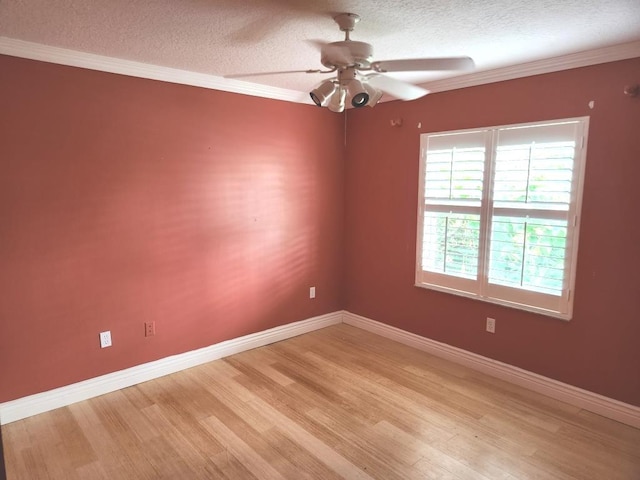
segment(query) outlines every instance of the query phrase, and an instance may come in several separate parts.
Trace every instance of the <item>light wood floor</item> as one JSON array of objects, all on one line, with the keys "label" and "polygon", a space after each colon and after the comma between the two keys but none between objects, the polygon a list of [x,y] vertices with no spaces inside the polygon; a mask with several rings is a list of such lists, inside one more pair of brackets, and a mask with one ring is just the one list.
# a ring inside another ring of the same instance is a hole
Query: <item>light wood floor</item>
[{"label": "light wood floor", "polygon": [[480,374],[352,327],[339,325],[228,358],[10,424],[2,428],[8,479],[343,479],[483,479],[500,480],[533,479],[625,480],[640,479],[640,430],[635,429]]}]

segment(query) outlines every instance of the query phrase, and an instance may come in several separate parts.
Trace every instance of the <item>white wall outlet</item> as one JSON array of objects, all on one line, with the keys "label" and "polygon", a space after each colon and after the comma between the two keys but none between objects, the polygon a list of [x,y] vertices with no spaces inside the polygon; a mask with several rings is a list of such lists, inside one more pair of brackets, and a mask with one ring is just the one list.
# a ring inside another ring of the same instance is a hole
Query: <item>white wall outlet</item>
[{"label": "white wall outlet", "polygon": [[316,295],[316,287],[310,287],[309,292],[309,298],[314,299]]},{"label": "white wall outlet", "polygon": [[101,348],[104,348],[112,346],[111,333],[110,331],[104,331],[106,332],[102,332],[99,334],[100,338],[100,342]]},{"label": "white wall outlet", "polygon": [[486,319],[486,331],[490,333],[495,333],[496,320],[492,318],[488,317]]},{"label": "white wall outlet", "polygon": [[145,322],[145,337],[147,337],[154,336],[156,332],[155,331],[155,321],[151,321],[149,322]]}]

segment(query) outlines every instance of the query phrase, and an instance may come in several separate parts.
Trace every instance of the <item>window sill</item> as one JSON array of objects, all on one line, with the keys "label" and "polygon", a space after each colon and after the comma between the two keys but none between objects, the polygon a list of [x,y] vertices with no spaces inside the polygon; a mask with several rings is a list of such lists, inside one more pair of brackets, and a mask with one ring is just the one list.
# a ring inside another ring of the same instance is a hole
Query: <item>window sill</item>
[{"label": "window sill", "polygon": [[572,317],[571,313],[565,314],[555,311],[529,305],[526,305],[499,299],[488,297],[483,297],[477,294],[451,288],[425,283],[415,283],[414,286],[420,288],[442,292],[468,298],[482,302],[495,304],[515,309],[529,312],[539,314],[544,316],[551,317],[565,321],[570,321]]}]

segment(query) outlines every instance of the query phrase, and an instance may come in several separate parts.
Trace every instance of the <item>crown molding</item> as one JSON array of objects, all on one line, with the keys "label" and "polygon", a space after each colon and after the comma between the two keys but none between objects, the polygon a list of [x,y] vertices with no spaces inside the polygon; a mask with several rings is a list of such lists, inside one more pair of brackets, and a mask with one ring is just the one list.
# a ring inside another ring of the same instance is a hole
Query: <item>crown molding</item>
[{"label": "crown molding", "polygon": [[[167,82],[181,84],[247,95],[299,103],[312,104],[307,95],[298,91],[268,86],[206,74],[104,56],[51,46],[0,36],[0,54],[64,65]],[[640,57],[640,41],[627,43],[540,60],[453,77],[420,84],[425,88],[434,93],[520,78],[632,58]]]},{"label": "crown molding", "polygon": [[299,103],[312,103],[304,101],[306,96],[297,91],[257,84],[244,81],[184,70],[104,56],[51,46],[5,37],[0,37],[0,54],[63,65],[173,83],[181,84],[234,93]]},{"label": "crown molding", "polygon": [[469,74],[425,83],[420,85],[433,93],[469,87],[560,71],[633,58],[640,57],[640,41],[627,43],[586,51],[499,68],[476,72]]}]

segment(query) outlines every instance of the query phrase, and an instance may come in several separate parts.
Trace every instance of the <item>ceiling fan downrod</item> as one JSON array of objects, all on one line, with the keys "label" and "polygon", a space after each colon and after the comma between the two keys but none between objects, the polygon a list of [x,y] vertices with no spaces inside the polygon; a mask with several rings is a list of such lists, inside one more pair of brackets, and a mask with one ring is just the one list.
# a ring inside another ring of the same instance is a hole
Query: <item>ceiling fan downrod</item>
[{"label": "ceiling fan downrod", "polygon": [[350,32],[354,30],[355,26],[360,20],[360,16],[356,14],[352,13],[342,13],[335,16],[334,20],[338,25],[341,31],[345,32],[345,41],[350,41]]}]

